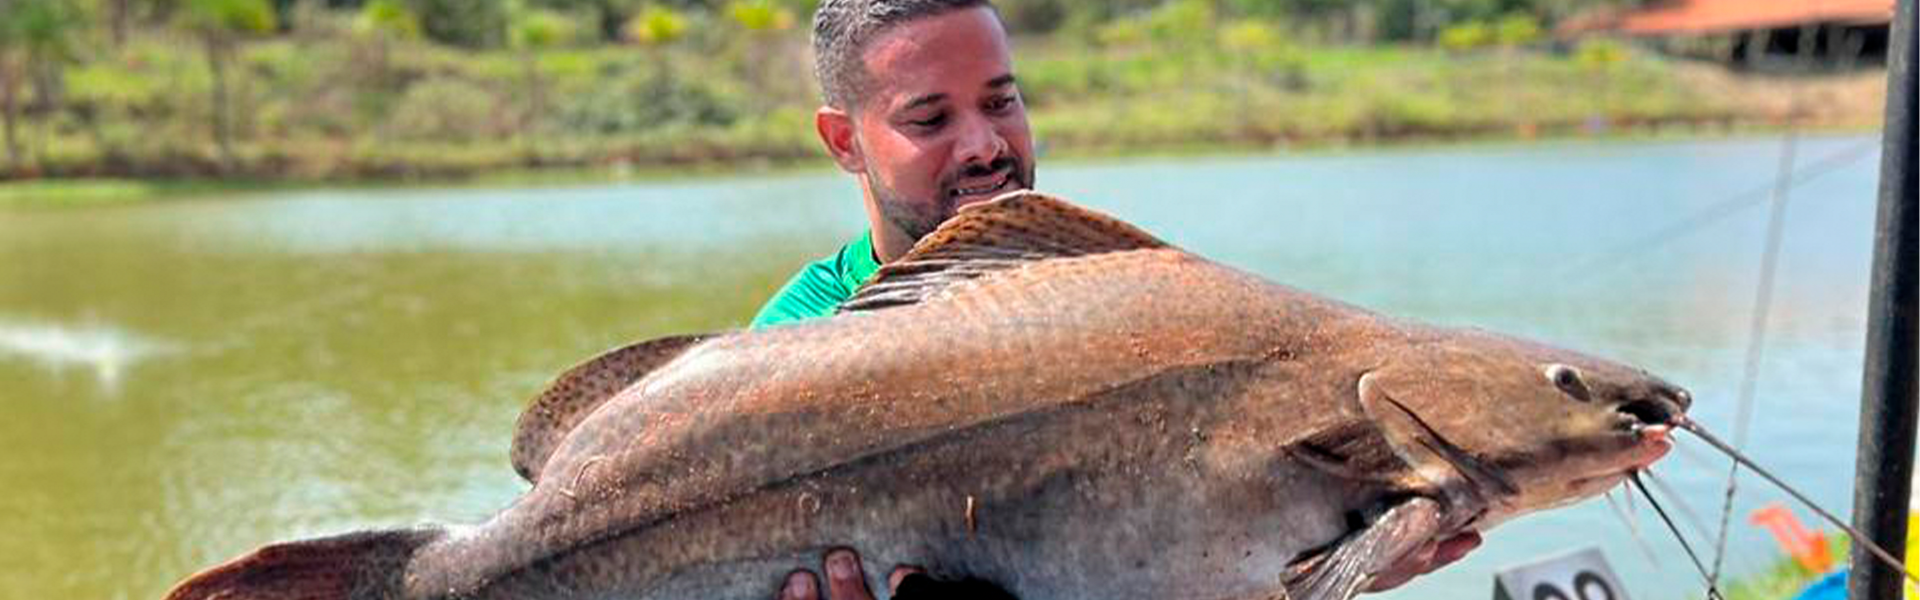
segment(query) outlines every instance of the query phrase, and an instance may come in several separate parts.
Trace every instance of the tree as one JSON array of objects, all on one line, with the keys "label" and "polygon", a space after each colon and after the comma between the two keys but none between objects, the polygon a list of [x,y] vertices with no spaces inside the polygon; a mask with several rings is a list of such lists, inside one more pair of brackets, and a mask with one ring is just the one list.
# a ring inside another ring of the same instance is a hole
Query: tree
[{"label": "tree", "polygon": [[0,0],[0,118],[9,165],[17,169],[24,161],[18,135],[21,112],[21,91],[28,78],[34,81],[34,89],[41,111],[58,111],[61,67],[76,58],[76,39],[87,23],[86,15],[73,3],[61,0]]},{"label": "tree", "polygon": [[370,65],[371,74],[369,78],[376,87],[388,84],[391,77],[390,59],[391,47],[395,42],[413,40],[421,36],[422,30],[419,18],[399,0],[371,0],[362,6],[353,23],[353,32],[363,45],[368,54],[364,60]]},{"label": "tree", "polygon": [[528,103],[527,111],[522,120],[522,131],[529,141],[534,138],[538,123],[546,111],[543,87],[539,70],[539,51],[560,45],[572,36],[572,24],[563,16],[549,10],[527,7],[516,2],[509,7],[508,43],[510,47],[518,51],[524,64],[526,92]]},{"label": "tree", "polygon": [[[801,53],[779,51],[780,46],[786,38],[780,34],[794,26],[795,18],[793,12],[774,0],[731,0],[726,7],[727,19],[740,30],[740,35],[728,35],[730,58],[727,62],[736,66],[742,76],[757,89],[771,91],[782,88],[782,83],[792,83],[793,78],[784,75],[796,67],[805,68],[794,62]],[[763,97],[763,109],[771,108],[771,103],[781,101],[779,97]]]},{"label": "tree", "polygon": [[231,169],[234,161],[232,149],[230,104],[227,68],[240,43],[246,36],[274,31],[277,20],[270,0],[184,0],[178,13],[183,27],[195,33],[203,43],[212,77],[211,121],[222,169]]},{"label": "tree", "polygon": [[645,0],[530,0],[531,4],[569,14],[588,16],[598,40],[610,42],[619,42],[623,35],[623,29],[628,19],[645,4]]},{"label": "tree", "polygon": [[419,17],[423,30],[427,37],[437,42],[469,48],[490,48],[499,46],[507,25],[506,3],[498,0],[407,0],[408,7]]},{"label": "tree", "polygon": [[689,25],[687,18],[680,12],[664,5],[648,5],[635,14],[627,21],[624,29],[627,39],[644,46],[657,47],[669,45],[686,35]]}]

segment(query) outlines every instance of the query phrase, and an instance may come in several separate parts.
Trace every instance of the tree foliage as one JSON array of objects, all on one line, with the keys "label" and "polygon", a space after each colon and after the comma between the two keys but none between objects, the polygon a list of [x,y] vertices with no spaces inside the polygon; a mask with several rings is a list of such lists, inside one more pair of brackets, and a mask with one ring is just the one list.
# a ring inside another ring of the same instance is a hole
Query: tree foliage
[{"label": "tree foliage", "polygon": [[726,12],[732,22],[747,31],[757,33],[769,33],[783,31],[791,28],[794,23],[794,13],[785,6],[772,0],[732,0],[727,4]]},{"label": "tree foliage", "polygon": [[267,0],[184,0],[179,10],[179,19],[184,27],[204,35],[228,38],[272,32],[277,26],[277,18],[272,4]]},{"label": "tree foliage", "polygon": [[422,28],[430,39],[440,43],[469,48],[497,47],[504,41],[507,22],[506,2],[496,0],[407,0],[408,6],[420,19]]},{"label": "tree foliage", "polygon": [[574,28],[573,23],[564,16],[551,10],[527,7],[516,7],[510,14],[508,25],[507,42],[510,47],[525,50],[550,48],[560,46],[571,39]]},{"label": "tree foliage", "polygon": [[357,33],[389,39],[414,39],[421,36],[422,28],[419,17],[403,3],[399,0],[371,0],[362,6],[354,20],[354,28]]},{"label": "tree foliage", "polygon": [[673,43],[686,35],[690,26],[689,19],[680,11],[666,5],[650,5],[640,11],[628,20],[625,29],[627,39],[643,45],[664,45]]}]

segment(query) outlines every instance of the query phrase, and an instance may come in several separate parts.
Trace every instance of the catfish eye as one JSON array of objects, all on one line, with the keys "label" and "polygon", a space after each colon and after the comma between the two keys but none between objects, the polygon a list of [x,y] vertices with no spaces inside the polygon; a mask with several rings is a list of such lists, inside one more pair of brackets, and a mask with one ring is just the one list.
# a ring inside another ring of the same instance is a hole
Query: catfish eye
[{"label": "catfish eye", "polygon": [[1567,365],[1555,363],[1546,366],[1543,370],[1544,375],[1557,387],[1569,395],[1583,401],[1590,400],[1590,392],[1577,369]]}]

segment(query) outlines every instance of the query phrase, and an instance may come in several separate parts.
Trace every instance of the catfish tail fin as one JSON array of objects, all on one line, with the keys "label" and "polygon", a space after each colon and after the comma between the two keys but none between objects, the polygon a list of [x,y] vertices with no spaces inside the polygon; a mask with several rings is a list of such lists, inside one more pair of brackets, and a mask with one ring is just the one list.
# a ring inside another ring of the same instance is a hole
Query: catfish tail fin
[{"label": "catfish tail fin", "polygon": [[307,540],[272,544],[192,576],[175,587],[165,598],[172,600],[328,600],[400,598],[408,562],[418,548],[443,536],[444,530],[436,528],[360,532]]}]

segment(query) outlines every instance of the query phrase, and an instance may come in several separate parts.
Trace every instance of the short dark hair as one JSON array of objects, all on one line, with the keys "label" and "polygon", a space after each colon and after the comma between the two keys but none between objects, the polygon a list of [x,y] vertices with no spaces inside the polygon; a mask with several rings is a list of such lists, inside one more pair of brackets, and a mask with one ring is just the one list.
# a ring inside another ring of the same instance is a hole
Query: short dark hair
[{"label": "short dark hair", "polygon": [[846,110],[854,108],[858,103],[867,83],[862,54],[869,43],[891,27],[913,20],[981,6],[992,8],[990,0],[821,0],[814,15],[812,41],[815,74],[827,105]]}]

